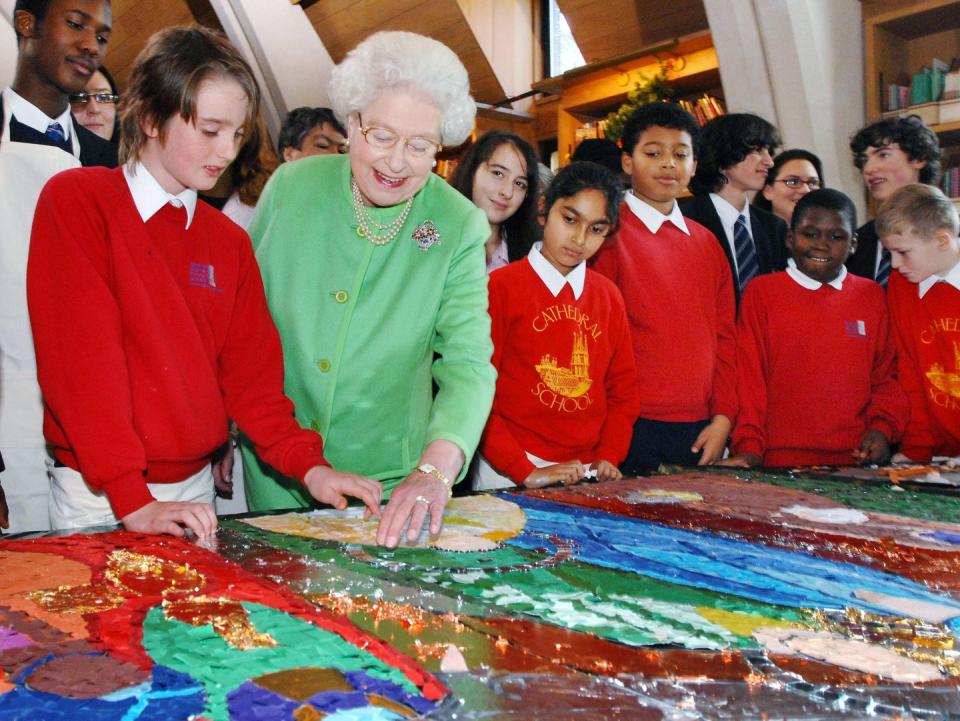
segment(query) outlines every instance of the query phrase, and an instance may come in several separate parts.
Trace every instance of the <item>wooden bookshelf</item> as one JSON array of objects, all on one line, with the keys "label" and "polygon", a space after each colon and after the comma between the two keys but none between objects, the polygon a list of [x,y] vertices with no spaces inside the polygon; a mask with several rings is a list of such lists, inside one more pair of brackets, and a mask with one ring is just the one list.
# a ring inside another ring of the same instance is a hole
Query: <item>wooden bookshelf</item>
[{"label": "wooden bookshelf", "polygon": [[[936,57],[948,63],[960,56],[960,0],[863,0],[866,107],[868,120],[877,120],[881,115],[886,85],[890,83],[910,84],[910,77]],[[927,125],[939,135],[946,169],[947,161],[960,155],[960,120],[946,123],[932,122]],[[912,110],[908,107],[894,111],[899,114],[909,114]]]},{"label": "wooden bookshelf", "polygon": [[696,99],[705,92],[723,99],[717,56],[709,32],[704,32],[676,41],[668,41],[623,57],[588,65],[534,84],[534,88],[556,97],[557,101],[541,101],[537,103],[538,115],[552,114],[548,121],[541,117],[537,126],[555,128],[560,166],[568,164],[577,143],[578,129],[586,124],[604,120],[609,113],[617,110],[626,100],[628,94],[641,78],[651,78],[658,73],[662,61],[672,66],[667,79],[679,97]]}]

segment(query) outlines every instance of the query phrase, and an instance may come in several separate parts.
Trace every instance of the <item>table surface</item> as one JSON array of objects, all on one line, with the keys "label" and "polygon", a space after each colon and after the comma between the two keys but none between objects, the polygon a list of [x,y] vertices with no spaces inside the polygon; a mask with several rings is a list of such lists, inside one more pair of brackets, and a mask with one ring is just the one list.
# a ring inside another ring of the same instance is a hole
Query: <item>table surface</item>
[{"label": "table surface", "polygon": [[484,538],[485,550],[458,552],[419,547],[390,550],[342,540],[343,524],[326,511],[298,517],[244,515],[222,519],[215,542],[206,544],[114,531],[5,539],[0,545],[0,719],[36,719],[263,718],[387,719],[418,716],[448,719],[746,719],[960,718],[960,647],[960,499],[949,469],[893,477],[883,470],[809,469],[792,474],[698,471],[489,497],[452,502],[447,528],[461,542]]}]

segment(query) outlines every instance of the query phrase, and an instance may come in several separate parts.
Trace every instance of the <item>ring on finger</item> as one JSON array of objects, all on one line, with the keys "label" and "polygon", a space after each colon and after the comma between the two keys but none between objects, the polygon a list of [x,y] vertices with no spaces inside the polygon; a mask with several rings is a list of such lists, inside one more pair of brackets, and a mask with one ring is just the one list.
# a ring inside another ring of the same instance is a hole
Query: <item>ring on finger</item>
[{"label": "ring on finger", "polygon": [[429,506],[430,504],[430,500],[423,495],[419,495],[415,497],[415,503],[423,503]]}]

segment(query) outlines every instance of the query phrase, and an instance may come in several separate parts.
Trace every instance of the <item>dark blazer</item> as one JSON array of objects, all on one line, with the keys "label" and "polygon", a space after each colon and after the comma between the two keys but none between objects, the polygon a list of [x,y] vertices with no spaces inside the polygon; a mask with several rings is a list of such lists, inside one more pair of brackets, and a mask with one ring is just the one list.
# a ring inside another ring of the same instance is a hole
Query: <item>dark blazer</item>
[{"label": "dark blazer", "polygon": [[[767,274],[785,269],[788,256],[785,240],[788,227],[782,219],[768,212],[750,205],[750,226],[758,257],[759,269],[758,274]],[[730,266],[737,305],[740,299],[739,282],[736,272],[734,258],[719,216],[709,195],[697,195],[679,201],[681,214],[703,225],[713,233],[722,248]]]},{"label": "dark blazer", "polygon": [[[73,125],[73,130],[77,135],[80,147],[80,162],[83,167],[96,166],[102,166],[113,168],[118,165],[118,150],[115,144],[105,140],[80,125],[72,117]],[[10,141],[42,145],[58,146],[56,142],[45,135],[17,121],[13,116],[10,123]],[[3,115],[2,96],[0,96],[0,119]]]},{"label": "dark blazer", "polygon": [[880,248],[879,239],[875,229],[874,221],[871,221],[857,229],[857,250],[849,256],[845,264],[849,272],[855,275],[872,280],[876,280],[877,259]]}]

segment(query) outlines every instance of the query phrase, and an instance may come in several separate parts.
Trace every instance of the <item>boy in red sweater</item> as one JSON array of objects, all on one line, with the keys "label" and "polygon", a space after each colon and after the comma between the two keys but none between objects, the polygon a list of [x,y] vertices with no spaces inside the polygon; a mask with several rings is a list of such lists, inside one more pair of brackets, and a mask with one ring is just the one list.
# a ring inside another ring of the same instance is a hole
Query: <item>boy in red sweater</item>
[{"label": "boy in red sweater", "polygon": [[262,456],[287,475],[298,476],[317,499],[343,508],[346,494],[362,498],[372,512],[379,512],[379,483],[332,470],[323,458],[321,437],[296,425],[292,403],[284,396],[280,341],[266,306],[262,284],[249,239],[232,221],[197,199],[197,190],[210,190],[244,144],[256,142],[259,93],[249,66],[222,36],[200,27],[168,29],[154,36],[135,62],[122,119],[121,169],[73,169],[51,178],[40,196],[33,227],[27,277],[29,307],[45,409],[44,432],[57,461],[51,475],[50,517],[54,529],[122,522],[128,530],[183,536],[185,525],[200,537],[214,532],[212,456],[226,441],[229,416],[252,438]]},{"label": "boy in red sweater", "polygon": [[883,290],[874,282],[849,274],[843,264],[856,245],[856,210],[850,198],[838,191],[824,188],[805,195],[795,207],[786,244],[792,255],[786,271],[754,278],[745,292],[739,314],[737,370],[741,404],[732,442],[732,457],[722,464],[743,467],[762,466],[848,465],[852,462],[884,463],[890,458],[890,445],[901,436],[908,412],[906,395],[895,379],[895,355]]},{"label": "boy in red sweater", "polygon": [[628,119],[621,137],[623,168],[631,177],[632,187],[621,206],[621,227],[595,258],[594,269],[612,279],[624,296],[630,325],[641,403],[628,455],[621,468],[625,474],[653,472],[663,463],[691,466],[711,464],[721,459],[736,410],[734,293],[731,274],[723,251],[711,231],[682,215],[675,199],[685,190],[694,170],[699,128],[692,115],[671,103],[655,103],[641,107]]},{"label": "boy in red sweater", "polygon": [[897,272],[891,274],[888,286],[888,300],[897,349],[899,379],[910,399],[910,415],[899,451],[910,460],[924,462],[935,456],[960,456],[960,246],[957,210],[938,188],[913,183],[900,189],[881,205],[875,223],[882,244],[891,254],[891,265]]},{"label": "boy in red sweater", "polygon": [[543,241],[533,246],[527,257],[490,274],[489,288],[494,352],[492,361],[498,372],[493,408],[481,441],[477,488],[484,489],[522,485],[529,487],[577,483],[588,474],[601,481],[621,478],[617,466],[626,455],[637,410],[636,377],[626,313],[620,293],[610,281],[586,268],[586,261],[595,254],[618,221],[619,183],[609,170],[592,162],[574,162],[561,170],[541,198],[540,221],[543,226]]}]

